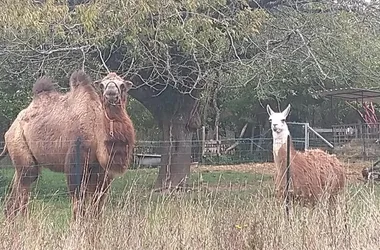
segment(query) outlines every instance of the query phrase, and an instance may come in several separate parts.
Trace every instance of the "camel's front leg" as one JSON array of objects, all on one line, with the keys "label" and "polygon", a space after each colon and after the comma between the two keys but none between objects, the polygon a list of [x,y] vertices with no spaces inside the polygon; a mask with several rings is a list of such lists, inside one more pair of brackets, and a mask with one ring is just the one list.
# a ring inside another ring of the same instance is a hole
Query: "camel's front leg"
[{"label": "camel's front leg", "polygon": [[65,161],[65,170],[68,188],[72,202],[73,220],[77,220],[77,219],[85,214],[84,207],[85,187],[86,183],[85,178],[88,171],[89,153],[90,152],[87,146],[78,139],[72,146],[70,151],[67,153]]},{"label": "camel's front leg", "polygon": [[[72,214],[73,218],[72,218],[74,221],[84,215],[83,204],[83,200],[82,177],[82,173],[76,173],[73,171],[68,171],[66,174],[68,189],[70,196],[72,204]],[[78,181],[78,178],[80,178],[80,181]]]}]

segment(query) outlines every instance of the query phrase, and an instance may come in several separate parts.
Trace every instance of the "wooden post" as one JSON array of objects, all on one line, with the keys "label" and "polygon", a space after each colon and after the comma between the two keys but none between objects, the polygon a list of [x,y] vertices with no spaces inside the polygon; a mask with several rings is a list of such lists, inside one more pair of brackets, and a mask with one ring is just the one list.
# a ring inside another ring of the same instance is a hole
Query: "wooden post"
[{"label": "wooden post", "polygon": [[219,140],[219,126],[216,126],[215,129],[215,137],[217,145],[217,155],[219,158],[220,154],[220,149],[221,145],[220,147],[221,144]]},{"label": "wooden post", "polygon": [[304,127],[305,131],[304,134],[305,132],[305,138],[304,147],[305,151],[308,150],[309,146],[309,123],[305,123]]},{"label": "wooden post", "polygon": [[253,150],[254,142],[253,144],[254,138],[254,124],[252,124],[251,134],[250,149],[250,153],[252,156],[253,152]]},{"label": "wooden post", "polygon": [[[367,160],[367,156],[366,141],[366,135],[368,131],[367,128],[367,124],[363,124],[360,126],[364,128],[362,130],[362,134],[363,150],[363,154],[364,160]],[[364,132],[364,136],[363,134]]]},{"label": "wooden post", "polygon": [[289,195],[290,179],[290,143],[291,143],[290,139],[290,135],[288,135],[287,140],[287,161],[286,178],[286,214],[289,219],[289,215],[290,199]]},{"label": "wooden post", "polygon": [[205,147],[206,133],[205,126],[202,126],[202,130],[201,149],[202,153],[201,151],[201,160],[202,162],[205,152]]}]

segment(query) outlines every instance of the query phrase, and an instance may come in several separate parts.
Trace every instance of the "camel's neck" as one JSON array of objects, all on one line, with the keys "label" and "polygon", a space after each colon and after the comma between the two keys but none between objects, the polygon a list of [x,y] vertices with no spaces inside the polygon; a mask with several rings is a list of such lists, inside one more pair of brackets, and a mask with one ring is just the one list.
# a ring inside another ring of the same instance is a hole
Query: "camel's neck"
[{"label": "camel's neck", "polygon": [[122,173],[127,167],[130,160],[132,156],[135,143],[135,134],[133,124],[130,119],[127,113],[124,105],[113,106],[111,105],[103,105],[103,113],[104,117],[103,122],[103,128],[106,133],[106,137],[104,137],[104,134],[99,134],[100,137],[104,142],[103,146],[105,147],[107,154],[103,159],[103,163],[110,166],[111,172],[118,173]]},{"label": "camel's neck", "polygon": [[119,139],[120,135],[120,128],[123,127],[122,123],[125,123],[127,115],[126,114],[125,106],[121,104],[122,105],[114,105],[104,104],[103,107],[103,112],[106,130],[107,130],[109,135],[112,140]]},{"label": "camel's neck", "polygon": [[108,120],[111,120],[115,122],[120,121],[124,118],[125,114],[125,106],[124,104],[118,105],[111,105],[107,104],[105,105],[104,106],[104,114]]}]

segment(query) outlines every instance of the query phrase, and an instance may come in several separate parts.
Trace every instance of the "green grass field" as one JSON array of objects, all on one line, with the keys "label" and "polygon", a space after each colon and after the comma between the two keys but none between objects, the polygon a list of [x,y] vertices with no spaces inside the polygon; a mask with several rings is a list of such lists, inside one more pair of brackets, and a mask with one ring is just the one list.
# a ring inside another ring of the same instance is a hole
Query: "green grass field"
[{"label": "green grass field", "polygon": [[[294,207],[291,211],[290,220],[285,216],[284,207],[274,199],[272,176],[250,172],[228,171],[193,172],[191,180],[195,190],[187,193],[161,194],[151,191],[157,173],[156,169],[129,170],[123,177],[114,180],[106,208],[105,215],[99,222],[83,221],[76,223],[70,223],[71,207],[67,194],[64,174],[44,170],[34,188],[29,206],[30,216],[26,218],[20,218],[13,224],[4,223],[0,230],[0,249],[7,249],[379,249],[380,237],[379,189],[376,185],[350,184],[337,206],[337,210],[334,216],[329,215],[325,205],[321,204],[313,212],[306,208]],[[13,169],[1,169],[0,174],[0,193],[3,198],[13,175]],[[2,214],[0,220],[5,221]]]}]

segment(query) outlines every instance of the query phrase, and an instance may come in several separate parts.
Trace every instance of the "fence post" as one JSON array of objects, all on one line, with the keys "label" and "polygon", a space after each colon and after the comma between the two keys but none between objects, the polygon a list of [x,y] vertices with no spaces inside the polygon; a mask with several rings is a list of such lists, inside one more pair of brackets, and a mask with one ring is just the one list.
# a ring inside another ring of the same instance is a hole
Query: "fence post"
[{"label": "fence post", "polygon": [[363,149],[363,156],[364,160],[367,160],[367,153],[366,140],[366,136],[368,133],[368,131],[367,124],[363,123],[365,124],[361,124],[362,129],[362,133]]},{"label": "fence post", "polygon": [[287,161],[286,178],[286,204],[285,206],[286,210],[286,214],[289,219],[289,215],[290,199],[289,195],[290,179],[290,145],[291,141],[290,139],[290,135],[288,135],[287,140]]},{"label": "fence post", "polygon": [[201,141],[202,139],[201,146],[201,157],[200,162],[203,162],[205,151],[205,145],[206,135],[206,131],[205,126],[202,126],[202,137]]},{"label": "fence post", "polygon": [[81,173],[80,154],[80,149],[81,141],[79,137],[78,137],[75,143],[75,175],[76,191],[76,195],[79,200],[80,195],[81,183]]},{"label": "fence post", "polygon": [[219,139],[219,126],[216,126],[215,129],[215,138],[217,145],[217,151],[218,163],[219,161],[219,157],[221,153],[220,154],[221,150],[221,143]]},{"label": "fence post", "polygon": [[251,135],[250,148],[250,152],[252,158],[254,143],[254,131],[255,127],[254,124],[252,124]]},{"label": "fence post", "polygon": [[305,123],[304,127],[305,133],[305,138],[304,147],[305,151],[308,150],[309,146],[309,123]]}]

